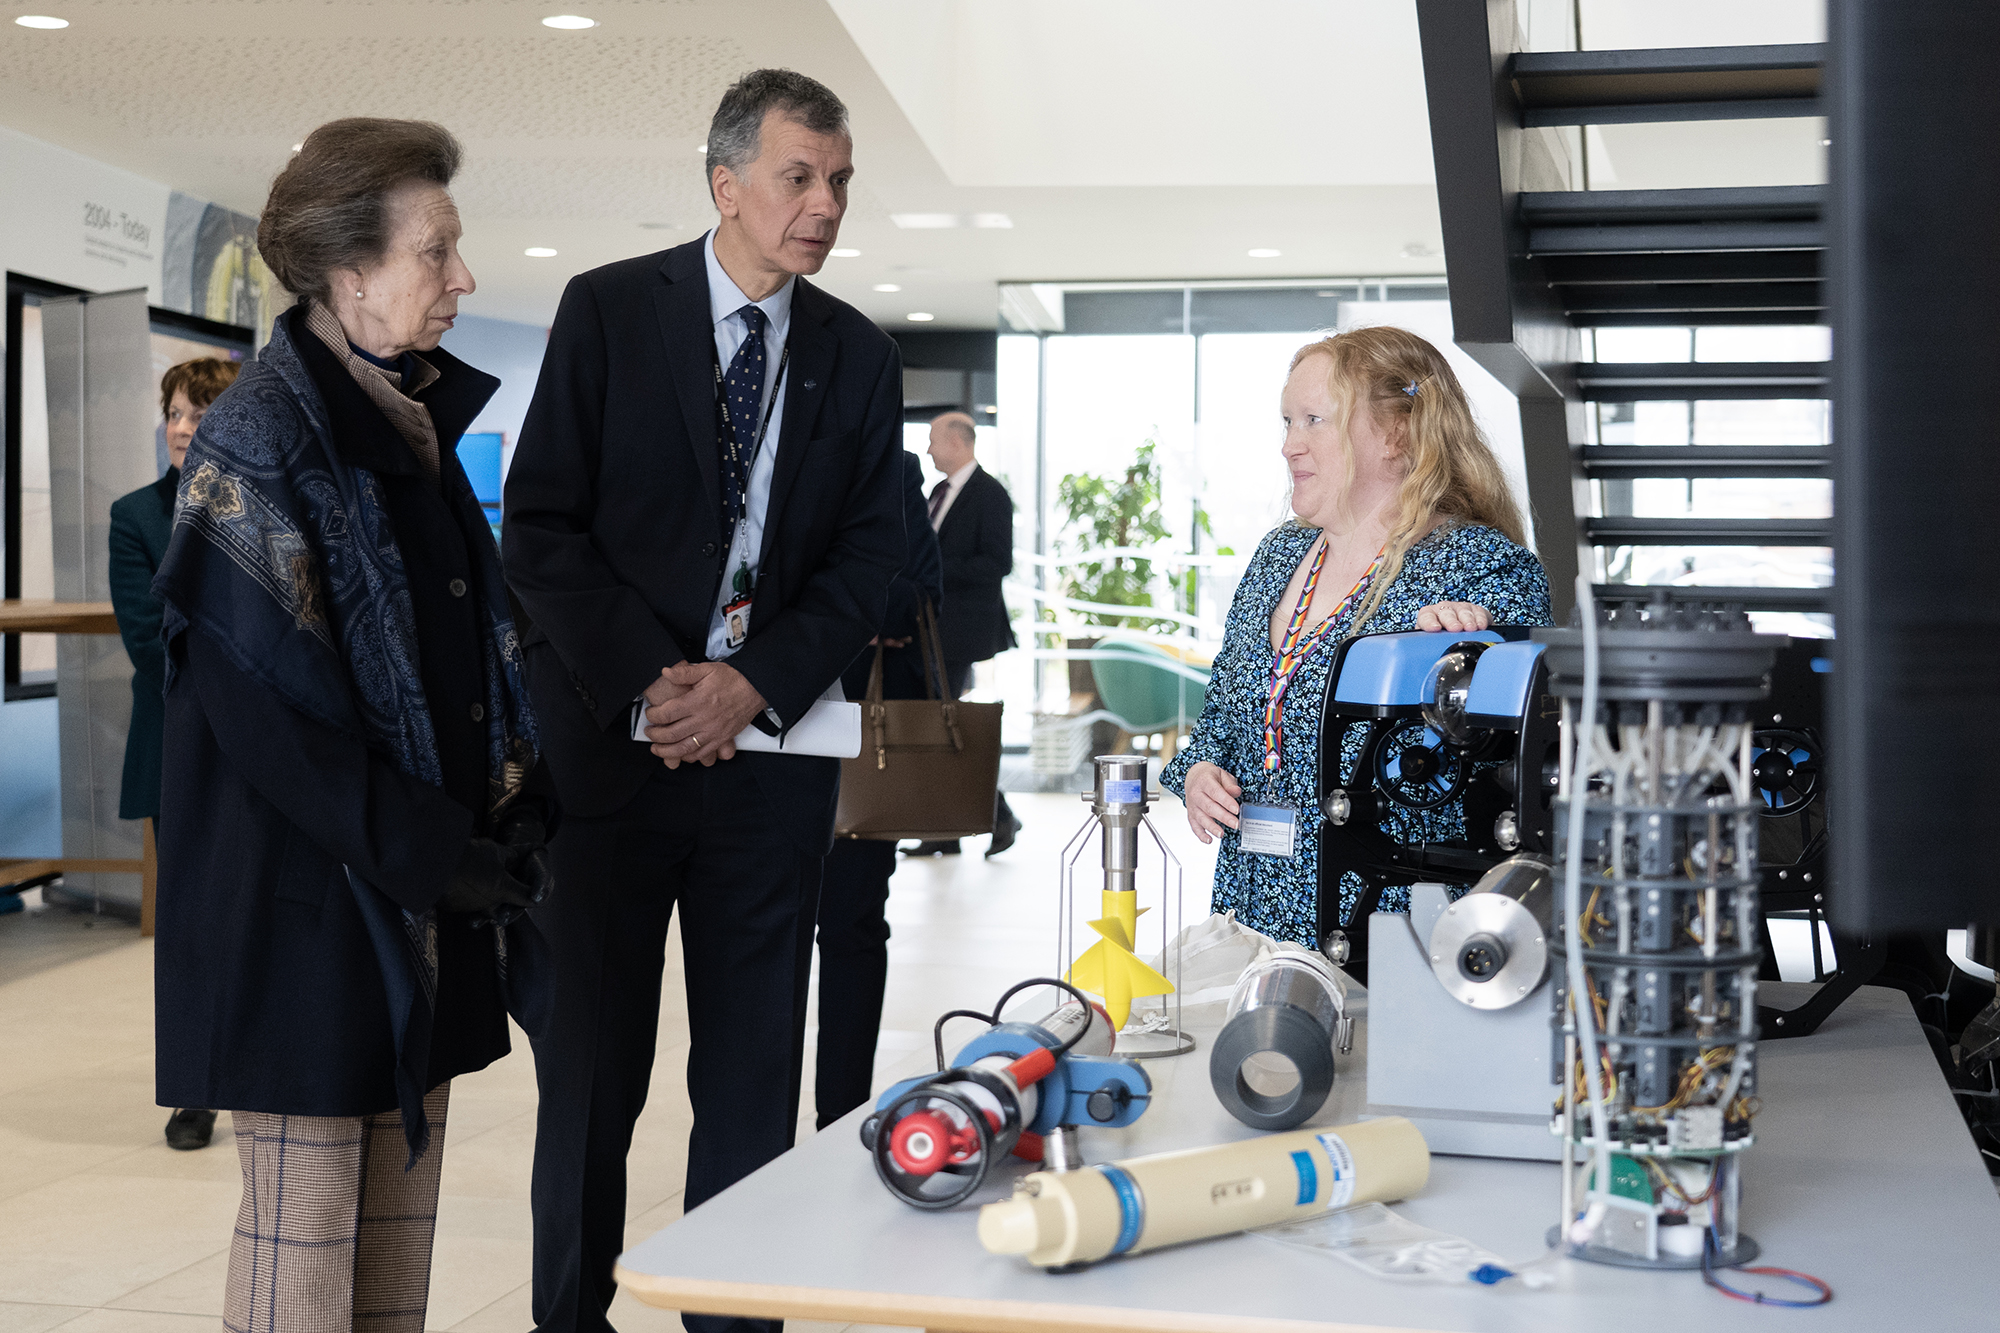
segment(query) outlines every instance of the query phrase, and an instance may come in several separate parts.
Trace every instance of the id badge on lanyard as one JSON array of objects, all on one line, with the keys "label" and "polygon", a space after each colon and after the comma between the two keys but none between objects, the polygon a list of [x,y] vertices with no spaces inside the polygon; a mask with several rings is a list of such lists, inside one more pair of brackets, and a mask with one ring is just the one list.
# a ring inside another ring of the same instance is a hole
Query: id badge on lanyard
[{"label": "id badge on lanyard", "polygon": [[1285,858],[1296,856],[1299,811],[1288,804],[1267,801],[1260,803],[1244,803],[1239,808],[1239,846],[1243,852]]},{"label": "id badge on lanyard", "polygon": [[[747,545],[745,529],[750,481],[782,389],[790,352],[788,345],[781,354],[775,379],[745,466],[741,491],[744,509],[735,514],[731,526],[732,537],[730,555],[736,558],[738,567],[732,579],[730,596],[721,607],[726,647],[732,651],[741,648],[748,637],[757,572],[748,566],[748,549],[738,552],[737,547]],[[718,396],[722,387],[719,359],[715,368]],[[727,413],[723,411],[720,427],[728,431]]]},{"label": "id badge on lanyard", "polygon": [[755,577],[747,564],[747,559],[741,560],[732,584],[732,595],[722,608],[726,646],[732,650],[740,648],[747,638],[752,603],[754,599]]}]

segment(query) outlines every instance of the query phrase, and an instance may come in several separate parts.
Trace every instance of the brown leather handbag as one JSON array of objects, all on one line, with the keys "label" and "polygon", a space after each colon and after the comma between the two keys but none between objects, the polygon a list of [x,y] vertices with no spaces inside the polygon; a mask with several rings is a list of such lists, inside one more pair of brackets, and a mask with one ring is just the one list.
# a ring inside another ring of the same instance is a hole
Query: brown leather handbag
[{"label": "brown leather handbag", "polygon": [[949,698],[935,610],[926,602],[920,610],[917,637],[925,665],[925,700],[883,699],[883,647],[878,643],[863,705],[861,755],[843,761],[835,828],[838,836],[878,840],[959,838],[992,832],[1000,757],[1003,703],[965,703]]}]

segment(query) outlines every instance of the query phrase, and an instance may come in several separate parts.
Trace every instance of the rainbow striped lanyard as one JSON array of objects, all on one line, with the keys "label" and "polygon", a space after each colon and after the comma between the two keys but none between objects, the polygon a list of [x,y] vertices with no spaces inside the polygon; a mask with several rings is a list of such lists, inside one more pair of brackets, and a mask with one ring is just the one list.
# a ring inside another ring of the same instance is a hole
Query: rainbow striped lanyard
[{"label": "rainbow striped lanyard", "polygon": [[1264,720],[1264,768],[1267,774],[1277,772],[1281,764],[1283,699],[1302,664],[1333,627],[1337,625],[1366,592],[1387,557],[1386,544],[1332,613],[1307,633],[1304,629],[1328,551],[1323,538],[1307,572],[1306,580],[1274,659],[1270,676]]}]

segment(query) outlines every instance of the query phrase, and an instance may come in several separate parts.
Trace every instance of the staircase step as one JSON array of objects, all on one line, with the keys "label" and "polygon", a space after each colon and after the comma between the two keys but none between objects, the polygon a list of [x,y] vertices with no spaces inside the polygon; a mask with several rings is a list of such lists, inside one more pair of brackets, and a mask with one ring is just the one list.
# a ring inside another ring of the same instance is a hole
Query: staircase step
[{"label": "staircase step", "polygon": [[1821,213],[1826,187],[1816,185],[1665,190],[1524,192],[1518,198],[1519,214],[1528,231],[1528,250],[1535,255],[1645,253],[1701,251],[1773,251],[1823,249],[1825,233]]},{"label": "staircase step", "polygon": [[1621,286],[1689,283],[1693,284],[1760,283],[1821,280],[1821,253],[1813,250],[1791,250],[1759,254],[1739,252],[1619,253],[1551,256],[1544,261],[1544,272],[1550,281],[1561,287]]},{"label": "staircase step", "polygon": [[1829,362],[1772,362],[1760,362],[1578,363],[1574,368],[1580,396],[1586,401],[1610,402],[1824,398],[1830,397]]},{"label": "staircase step", "polygon": [[1826,306],[1822,284],[1816,281],[1782,282],[1662,283],[1615,286],[1600,284],[1557,288],[1558,298],[1573,324],[1586,328],[1599,322],[1597,316],[1651,315],[1660,317],[1647,322],[1663,324],[1704,323],[1706,316],[1767,314],[1793,325],[1820,321]]},{"label": "staircase step", "polygon": [[1682,603],[1699,602],[1740,605],[1747,610],[1772,611],[1825,612],[1831,609],[1832,588],[1824,587],[1805,588],[1789,587],[1651,585],[1627,584],[1595,584],[1594,590],[1599,599],[1650,602],[1658,592],[1665,591],[1671,600]]},{"label": "staircase step", "polygon": [[1583,520],[1586,540],[1597,546],[1646,545],[1684,546],[1691,545],[1762,546],[1830,546],[1833,519],[1724,519],[1597,517]]},{"label": "staircase step", "polygon": [[1732,47],[1519,53],[1510,58],[1508,72],[1521,105],[1524,127],[1809,116],[1823,115],[1819,97],[1825,50],[1823,43]]},{"label": "staircase step", "polygon": [[1595,479],[1676,478],[1825,478],[1831,474],[1832,448],[1825,446],[1665,446],[1595,445],[1580,448],[1583,475]]}]

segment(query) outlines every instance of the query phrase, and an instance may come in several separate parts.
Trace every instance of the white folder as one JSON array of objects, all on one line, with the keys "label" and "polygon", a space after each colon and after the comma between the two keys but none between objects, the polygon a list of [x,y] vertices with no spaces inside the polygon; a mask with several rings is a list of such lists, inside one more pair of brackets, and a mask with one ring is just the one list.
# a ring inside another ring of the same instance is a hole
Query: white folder
[{"label": "white folder", "polygon": [[[753,725],[745,727],[734,739],[736,750],[838,758],[859,757],[862,743],[862,710],[859,704],[847,702],[838,678],[783,737],[768,734]],[[646,742],[644,708],[635,708],[632,738],[637,741]]]},{"label": "white folder", "polygon": [[858,758],[862,747],[862,706],[846,701],[840,680],[836,679],[829,688],[782,738],[768,734],[754,726],[746,726],[734,741],[738,750],[839,758]]}]

